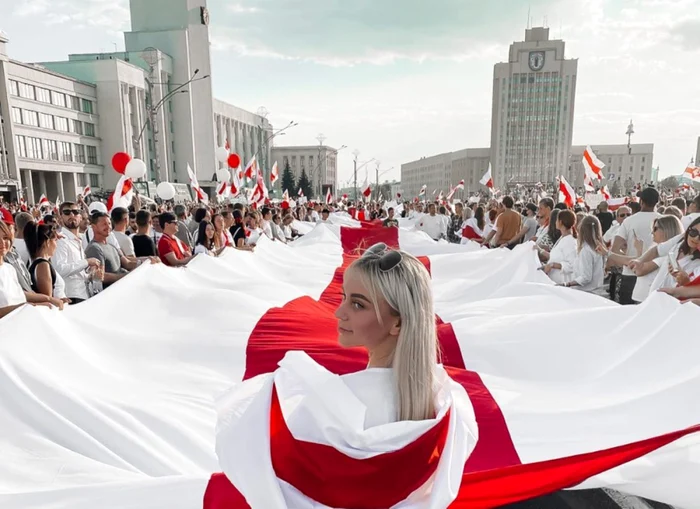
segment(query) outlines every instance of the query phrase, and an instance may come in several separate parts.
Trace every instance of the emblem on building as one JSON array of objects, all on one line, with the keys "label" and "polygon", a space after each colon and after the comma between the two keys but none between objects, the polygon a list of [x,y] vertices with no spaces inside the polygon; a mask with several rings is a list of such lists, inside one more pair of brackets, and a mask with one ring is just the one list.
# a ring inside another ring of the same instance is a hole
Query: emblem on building
[{"label": "emblem on building", "polygon": [[537,72],[542,70],[544,66],[545,62],[545,51],[534,51],[529,53],[529,66],[532,71]]}]

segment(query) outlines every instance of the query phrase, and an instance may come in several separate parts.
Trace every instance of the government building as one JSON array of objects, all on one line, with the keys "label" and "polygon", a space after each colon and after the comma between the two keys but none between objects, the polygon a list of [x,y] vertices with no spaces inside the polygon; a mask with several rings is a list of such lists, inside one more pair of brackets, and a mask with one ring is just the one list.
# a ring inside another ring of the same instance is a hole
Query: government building
[{"label": "government building", "polygon": [[33,203],[44,193],[50,201],[74,198],[87,184],[94,190],[113,190],[119,175],[111,168],[111,158],[117,152],[126,152],[147,162],[148,176],[136,187],[153,197],[158,181],[172,182],[182,198],[190,197],[188,165],[194,170],[201,186],[211,192],[216,187],[215,172],[222,165],[215,160],[215,148],[229,144],[245,164],[255,155],[267,177],[271,168],[272,127],[266,118],[215,99],[212,92],[208,10],[205,0],[130,0],[131,31],[125,33],[125,52],[75,54],[60,62],[23,63],[12,60],[8,54],[9,36],[0,33],[0,172],[0,195],[8,200],[23,196]]}]

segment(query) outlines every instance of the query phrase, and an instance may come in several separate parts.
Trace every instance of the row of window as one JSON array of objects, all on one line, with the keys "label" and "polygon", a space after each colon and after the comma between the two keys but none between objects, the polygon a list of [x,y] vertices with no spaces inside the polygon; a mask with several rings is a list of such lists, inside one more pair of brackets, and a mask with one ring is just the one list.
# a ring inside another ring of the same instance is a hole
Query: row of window
[{"label": "row of window", "polygon": [[16,135],[16,143],[18,154],[21,158],[71,162],[98,165],[97,152],[97,147],[88,145],[76,144],[60,141],[43,139],[35,137]]},{"label": "row of window", "polygon": [[41,102],[90,114],[94,114],[94,108],[93,101],[68,94],[13,80],[10,80],[10,91],[11,95]]},{"label": "row of window", "polygon": [[28,126],[39,127],[58,131],[69,132],[92,137],[96,137],[95,124],[74,119],[69,119],[62,117],[14,107],[12,109],[12,117],[14,123]]}]

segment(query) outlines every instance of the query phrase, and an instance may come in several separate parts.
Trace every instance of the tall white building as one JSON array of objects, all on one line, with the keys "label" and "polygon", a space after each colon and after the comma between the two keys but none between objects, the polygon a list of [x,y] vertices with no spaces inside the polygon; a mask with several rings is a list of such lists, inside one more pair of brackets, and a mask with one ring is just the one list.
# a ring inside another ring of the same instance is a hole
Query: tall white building
[{"label": "tall white building", "polygon": [[[324,197],[329,187],[332,194],[336,195],[337,185],[337,149],[324,145],[313,145],[311,146],[277,146],[272,148],[271,157],[272,162],[277,161],[280,174],[280,185],[284,169],[288,164],[294,175],[297,185],[303,169],[312,186],[315,197]],[[288,192],[292,193],[291,188]]]},{"label": "tall white building", "polygon": [[549,40],[549,28],[536,27],[526,30],[525,41],[513,43],[510,47],[508,62],[494,65],[491,140],[491,160],[495,186],[504,186],[506,182],[522,183],[551,182],[567,168],[569,150],[571,146],[577,76],[577,59],[565,59],[565,42],[560,40]]},{"label": "tall white building", "polygon": [[136,185],[153,196],[157,181],[171,181],[182,195],[189,195],[187,165],[196,172],[200,185],[211,192],[215,188],[214,175],[220,164],[215,161],[215,147],[227,144],[239,154],[244,165],[254,154],[268,177],[271,166],[272,125],[263,117],[212,98],[207,0],[130,0],[132,31],[125,33],[126,52],[74,54],[67,61],[26,64],[10,60],[7,50],[8,39],[0,32],[0,165],[0,195],[15,200],[21,191],[32,202],[45,193],[50,200],[75,198],[76,190],[89,184],[93,188],[113,189],[119,176],[111,167],[111,156],[122,151],[147,162],[148,172],[146,180]]}]

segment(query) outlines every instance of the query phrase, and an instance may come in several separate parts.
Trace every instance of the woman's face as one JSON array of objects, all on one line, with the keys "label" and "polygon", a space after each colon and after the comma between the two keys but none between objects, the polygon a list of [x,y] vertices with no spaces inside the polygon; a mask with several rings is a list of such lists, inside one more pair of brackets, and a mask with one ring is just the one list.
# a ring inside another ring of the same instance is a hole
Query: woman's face
[{"label": "woman's face", "polygon": [[46,255],[51,258],[54,254],[57,246],[57,240],[58,240],[55,234],[51,237],[50,237],[46,243],[45,250],[46,248]]},{"label": "woman's face", "polygon": [[[0,264],[2,261],[11,248],[12,240],[8,237],[0,229]],[[7,226],[11,228],[13,226]]]},{"label": "woman's face", "polygon": [[653,229],[653,242],[657,244],[661,244],[667,240],[665,237],[663,230],[658,226],[656,222],[654,222]]},{"label": "woman's face", "polygon": [[210,222],[206,227],[205,230],[205,234],[207,239],[211,240],[215,237],[214,236],[215,231],[213,226]]},{"label": "woman's face", "polygon": [[224,223],[223,218],[222,216],[217,216],[214,221],[214,225],[217,231],[218,230],[222,230],[223,228]]},{"label": "woman's face", "polygon": [[[338,325],[339,343],[345,347],[364,347],[371,351],[381,347],[385,348],[389,346],[393,349],[397,340],[400,329],[400,319],[392,311],[389,305],[383,298],[379,296],[379,309],[380,321],[367,289],[353,269],[351,269],[345,272],[343,286],[344,297],[335,314],[339,321]],[[390,341],[394,344],[386,345],[386,341]]]},{"label": "woman's face", "polygon": [[[700,251],[700,224],[688,229],[687,241],[690,248],[691,253],[697,250]],[[698,235],[693,236],[694,232]]]}]

